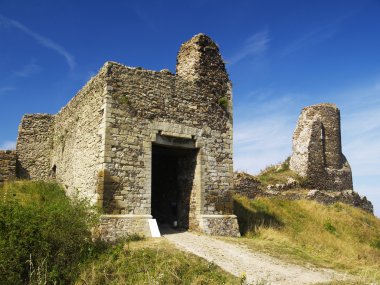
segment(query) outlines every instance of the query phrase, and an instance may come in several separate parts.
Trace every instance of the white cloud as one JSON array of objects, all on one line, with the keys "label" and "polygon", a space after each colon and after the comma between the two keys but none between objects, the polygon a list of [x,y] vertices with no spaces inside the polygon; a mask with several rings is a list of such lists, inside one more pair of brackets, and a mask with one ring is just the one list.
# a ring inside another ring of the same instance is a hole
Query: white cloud
[{"label": "white cloud", "polygon": [[231,57],[228,61],[230,66],[235,64],[249,56],[257,56],[263,54],[267,51],[269,40],[270,42],[269,36],[267,31],[262,31],[257,33],[256,33],[249,37],[245,42],[241,49],[238,51],[233,55]]},{"label": "white cloud", "polygon": [[0,87],[0,96],[5,95],[10,92],[15,90],[16,88],[12,86],[2,86],[4,87]]},{"label": "white cloud", "polygon": [[[250,100],[250,103],[237,105],[235,109],[234,146],[234,164],[235,170],[239,170],[246,171],[250,173],[256,173],[263,169],[269,165],[274,164],[286,159],[291,153],[291,141],[292,135],[298,115],[297,111],[293,113],[289,110],[294,110],[295,104],[291,98],[287,96],[271,99],[267,99],[266,93],[260,96],[260,92],[255,92],[256,98]],[[288,109],[283,107],[288,105]]]},{"label": "white cloud", "polygon": [[33,62],[27,64],[20,69],[13,72],[13,75],[17,77],[28,77],[35,74],[40,72],[42,69],[40,66]]},{"label": "white cloud", "polygon": [[75,61],[74,56],[69,53],[66,49],[53,41],[33,31],[19,22],[8,18],[0,14],[0,26],[6,27],[10,27],[15,28],[21,31],[32,38],[41,45],[51,50],[52,50],[62,56],[63,56],[70,68],[70,69],[74,69],[75,65],[76,65]]},{"label": "white cloud", "polygon": [[158,32],[159,30],[156,23],[153,18],[152,15],[148,14],[147,10],[143,8],[138,5],[135,5],[133,9],[133,10],[138,18],[150,29],[153,31]]},{"label": "white cloud", "polygon": [[281,53],[282,56],[287,56],[297,51],[306,47],[318,44],[323,42],[331,38],[338,31],[335,29],[318,29],[310,32],[304,35],[292,42],[287,46],[285,47]]},{"label": "white cloud", "polygon": [[329,23],[318,27],[302,35],[298,38],[291,42],[279,53],[283,56],[287,56],[299,50],[315,45],[319,44],[333,37],[339,30],[339,25],[352,15],[352,13],[344,15],[335,19]]},{"label": "white cloud", "polygon": [[14,150],[16,147],[16,141],[4,141],[0,143],[0,150]]},{"label": "white cloud", "polygon": [[347,157],[352,167],[353,173],[355,177],[370,175],[380,175],[380,115],[380,108],[379,91],[376,84],[372,86],[364,88],[359,88],[348,91],[339,96],[341,101],[342,121],[342,132],[343,150]]}]

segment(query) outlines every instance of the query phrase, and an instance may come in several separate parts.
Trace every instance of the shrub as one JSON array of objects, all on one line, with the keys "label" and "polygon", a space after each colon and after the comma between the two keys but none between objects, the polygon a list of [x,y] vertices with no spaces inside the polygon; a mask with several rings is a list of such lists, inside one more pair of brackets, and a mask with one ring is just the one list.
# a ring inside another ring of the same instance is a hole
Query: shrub
[{"label": "shrub", "polygon": [[68,284],[73,282],[78,274],[78,264],[84,261],[86,257],[94,252],[94,246],[91,240],[91,226],[96,222],[96,217],[93,211],[89,211],[88,202],[81,200],[71,200],[66,197],[62,187],[55,183],[35,182],[15,182],[6,184],[0,188],[0,284]]},{"label": "shrub", "polygon": [[324,229],[332,234],[334,234],[334,236],[337,232],[336,228],[334,227],[330,221],[328,221],[324,223]]},{"label": "shrub", "polygon": [[218,103],[222,108],[227,109],[228,105],[228,99],[226,97],[222,97],[218,99]]}]

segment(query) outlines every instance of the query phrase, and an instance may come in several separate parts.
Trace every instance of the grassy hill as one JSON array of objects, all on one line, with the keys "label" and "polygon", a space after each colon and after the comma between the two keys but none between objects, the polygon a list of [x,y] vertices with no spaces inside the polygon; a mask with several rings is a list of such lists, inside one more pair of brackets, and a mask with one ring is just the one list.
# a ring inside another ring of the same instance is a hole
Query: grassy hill
[{"label": "grassy hill", "polygon": [[[223,271],[213,264],[188,253],[181,252],[163,239],[143,239],[139,237],[132,237],[111,245],[91,240],[91,227],[95,225],[98,216],[85,201],[68,199],[60,185],[54,183],[18,181],[0,186],[0,284],[171,284],[240,284],[240,280]],[[226,238],[227,241],[246,245],[250,248],[284,260],[308,266],[324,267],[347,272],[356,276],[359,281],[351,283],[345,282],[335,284],[380,284],[380,220],[365,211],[339,203],[328,206],[305,200],[290,201],[277,198],[258,198],[251,200],[241,196],[236,196],[234,202],[235,211],[243,234],[243,238]]]},{"label": "grassy hill", "polygon": [[[264,252],[276,257],[304,265],[310,264],[315,266],[335,269],[341,271],[346,271],[358,277],[359,283],[354,284],[368,284],[372,282],[380,283],[380,220],[371,214],[362,210],[340,203],[327,206],[313,201],[300,200],[292,201],[275,198],[258,198],[253,200],[240,196],[236,196],[234,202],[234,210],[238,218],[240,228],[244,236],[238,241],[245,244],[250,248]],[[235,242],[235,239],[227,239]]]}]

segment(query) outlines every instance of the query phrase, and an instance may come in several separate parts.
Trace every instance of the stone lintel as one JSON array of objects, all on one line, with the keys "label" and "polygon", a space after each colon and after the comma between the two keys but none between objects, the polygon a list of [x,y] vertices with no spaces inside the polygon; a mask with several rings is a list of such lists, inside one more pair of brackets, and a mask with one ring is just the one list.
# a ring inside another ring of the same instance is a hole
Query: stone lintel
[{"label": "stone lintel", "polygon": [[179,137],[169,136],[157,134],[156,137],[156,144],[167,146],[183,148],[189,148],[194,149],[195,147],[195,140],[188,138]]}]

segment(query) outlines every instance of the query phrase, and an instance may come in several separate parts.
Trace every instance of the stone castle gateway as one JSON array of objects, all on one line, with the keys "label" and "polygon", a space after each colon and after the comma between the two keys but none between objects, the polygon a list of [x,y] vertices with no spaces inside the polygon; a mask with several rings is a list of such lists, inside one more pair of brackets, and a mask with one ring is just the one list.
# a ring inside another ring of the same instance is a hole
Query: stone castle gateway
[{"label": "stone castle gateway", "polygon": [[68,194],[86,197],[103,209],[102,224],[99,232],[106,240],[132,233],[140,233],[150,236],[148,221],[153,217],[160,223],[178,223],[179,228],[202,231],[209,234],[239,236],[236,216],[232,215],[233,166],[232,149],[232,101],[231,84],[217,45],[207,35],[199,34],[181,46],[177,58],[176,75],[164,70],[159,72],[129,67],[113,62],[107,62],[100,70],[57,115],[39,114],[25,115],[21,121],[16,149],[18,157],[18,176],[22,178],[39,179],[55,179],[63,184]]}]

